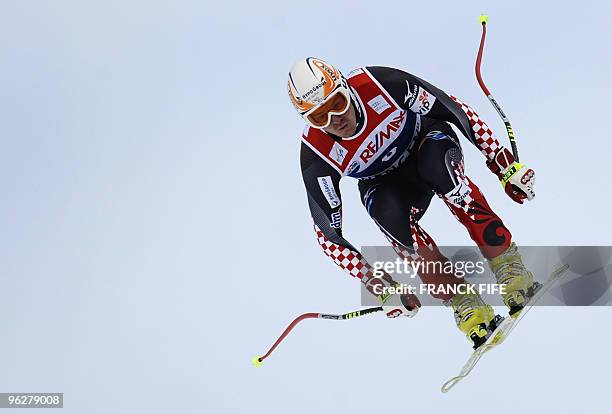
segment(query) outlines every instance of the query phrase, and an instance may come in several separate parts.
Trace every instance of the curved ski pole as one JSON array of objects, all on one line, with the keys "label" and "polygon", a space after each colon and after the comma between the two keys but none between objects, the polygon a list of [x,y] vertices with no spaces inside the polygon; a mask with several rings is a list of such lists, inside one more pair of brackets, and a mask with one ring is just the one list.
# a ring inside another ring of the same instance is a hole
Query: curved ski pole
[{"label": "curved ski pole", "polygon": [[479,20],[482,25],[482,33],[475,66],[476,78],[481,88],[504,122],[509,139],[514,157],[517,163],[519,159],[518,149],[512,127],[510,121],[494,98],[482,79],[480,67],[483,53],[486,34],[486,25],[488,21],[488,15],[480,15]]},{"label": "curved ski pole", "polygon": [[312,318],[317,319],[346,320],[377,312],[382,311],[382,307],[378,307],[374,307],[338,315],[333,314],[315,313],[304,313],[293,320],[276,341],[266,353],[262,356],[256,356],[252,358],[253,365],[258,366],[262,364],[263,360],[267,358],[292,330],[297,324],[303,320]]}]

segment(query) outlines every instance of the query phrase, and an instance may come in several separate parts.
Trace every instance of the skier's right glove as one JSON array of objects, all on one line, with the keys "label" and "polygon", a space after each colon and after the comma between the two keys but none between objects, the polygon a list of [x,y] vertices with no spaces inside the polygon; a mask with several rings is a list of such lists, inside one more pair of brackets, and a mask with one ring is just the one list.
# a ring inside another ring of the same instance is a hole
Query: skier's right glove
[{"label": "skier's right glove", "polygon": [[417,314],[421,304],[417,296],[408,293],[402,294],[396,294],[389,295],[380,295],[379,297],[383,310],[387,317],[391,318],[402,317],[413,317]]}]

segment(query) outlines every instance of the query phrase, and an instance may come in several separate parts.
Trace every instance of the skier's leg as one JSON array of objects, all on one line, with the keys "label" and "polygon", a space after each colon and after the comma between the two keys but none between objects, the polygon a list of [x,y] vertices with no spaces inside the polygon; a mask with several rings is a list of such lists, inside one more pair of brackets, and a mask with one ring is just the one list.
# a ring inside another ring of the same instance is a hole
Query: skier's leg
[{"label": "skier's leg", "polygon": [[418,171],[421,178],[431,186],[439,197],[443,199],[445,203],[456,217],[465,227],[474,241],[487,259],[495,257],[507,249],[511,242],[511,234],[502,221],[492,210],[479,188],[465,175],[463,155],[457,137],[448,124],[440,122],[431,126],[432,131],[426,131],[419,144],[418,153]]},{"label": "skier's leg", "polygon": [[[361,181],[359,187],[362,197],[362,201],[370,216],[389,240],[395,250],[401,258],[417,263],[425,261],[447,263],[448,259],[439,250],[434,241],[418,222],[425,212],[434,193],[423,182],[404,183],[400,174],[379,179]],[[464,283],[464,279],[456,277],[452,274],[445,274],[434,271],[444,266],[420,266],[418,273],[420,278],[425,284],[453,286]],[[453,295],[443,292],[450,289],[436,289],[432,296],[445,301],[450,299]]]},{"label": "skier's leg", "polygon": [[519,310],[533,290],[533,276],[524,266],[515,244],[511,240],[511,234],[497,214],[494,213],[480,190],[464,173],[464,161],[458,139],[447,123],[435,123],[435,130],[425,132],[419,146],[418,154],[419,174],[445,202],[457,219],[464,225],[488,262],[499,283],[505,285],[504,303],[509,307],[511,315]]},{"label": "skier's leg", "polygon": [[492,327],[491,323],[495,317],[493,309],[482,301],[478,295],[469,293],[453,295],[451,288],[465,283],[463,278],[458,278],[453,274],[434,272],[443,267],[449,261],[439,250],[432,239],[418,223],[429,205],[433,192],[421,182],[407,183],[400,179],[392,179],[360,182],[362,200],[368,212],[389,240],[400,257],[419,263],[434,263],[439,262],[442,266],[420,266],[418,274],[423,283],[438,287],[442,285],[447,289],[436,289],[432,296],[443,300],[452,306],[457,326],[473,343],[475,348],[485,341]]},{"label": "skier's leg", "polygon": [[[433,296],[446,300],[445,303],[450,305],[454,312],[455,320],[458,329],[465,334],[467,338],[471,340],[475,349],[486,341],[490,332],[495,329],[496,316],[492,307],[484,302],[478,293],[467,292],[454,294],[450,292]],[[413,236],[413,242],[420,258],[426,263],[439,262],[445,263],[449,261],[439,250],[431,238],[418,223],[417,215],[411,214],[410,226]],[[449,286],[465,283],[464,279],[452,275],[426,274],[422,270],[419,274],[423,283],[437,285],[442,284]],[[400,252],[403,248],[394,244],[396,251]]]}]

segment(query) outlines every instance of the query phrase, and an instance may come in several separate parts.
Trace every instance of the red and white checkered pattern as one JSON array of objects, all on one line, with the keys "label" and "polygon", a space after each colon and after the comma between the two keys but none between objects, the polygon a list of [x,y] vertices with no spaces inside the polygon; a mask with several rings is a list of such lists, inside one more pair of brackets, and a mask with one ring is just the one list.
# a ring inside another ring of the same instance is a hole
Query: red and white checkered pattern
[{"label": "red and white checkered pattern", "polygon": [[435,243],[429,234],[422,229],[415,218],[423,211],[415,207],[411,207],[410,226],[412,238],[412,249],[410,249],[393,239],[384,231],[383,232],[400,258],[404,260],[417,261],[422,259],[417,252],[419,248],[425,247],[432,249],[435,245]]},{"label": "red and white checkered pattern", "polygon": [[325,254],[331,258],[338,266],[348,271],[351,276],[363,279],[364,282],[370,279],[373,275],[373,269],[358,251],[354,251],[347,247],[339,245],[328,240],[318,226],[315,223],[314,227],[317,237],[317,241],[323,249]]},{"label": "red and white checkered pattern", "polygon": [[474,131],[476,139],[476,145],[487,159],[488,160],[493,160],[494,155],[501,146],[498,140],[493,135],[493,133],[484,121],[480,119],[478,115],[471,107],[454,96],[449,96],[454,100],[459,107],[461,109],[466,113],[473,131]]},{"label": "red and white checkered pattern", "polygon": [[422,210],[412,206],[410,217],[410,225],[413,243],[413,247],[416,249],[426,247],[431,250],[437,245],[435,243],[429,234],[421,227],[416,219],[415,219]]},{"label": "red and white checkered pattern", "polygon": [[[387,238],[390,242],[394,250],[397,254],[402,260],[415,261],[419,260],[419,257],[415,250],[411,251],[387,235],[385,234]],[[416,245],[415,248],[416,250]]]}]

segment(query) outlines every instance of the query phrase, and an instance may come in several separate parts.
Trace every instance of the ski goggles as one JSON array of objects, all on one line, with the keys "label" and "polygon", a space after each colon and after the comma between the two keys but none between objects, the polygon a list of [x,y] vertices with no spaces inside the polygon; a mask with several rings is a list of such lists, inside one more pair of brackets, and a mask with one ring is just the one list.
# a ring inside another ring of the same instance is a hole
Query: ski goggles
[{"label": "ski goggles", "polygon": [[337,90],[331,93],[321,105],[307,112],[302,116],[315,127],[321,129],[328,127],[331,124],[331,115],[341,115],[347,112],[350,106],[350,99],[346,92],[343,89],[339,88]]}]

